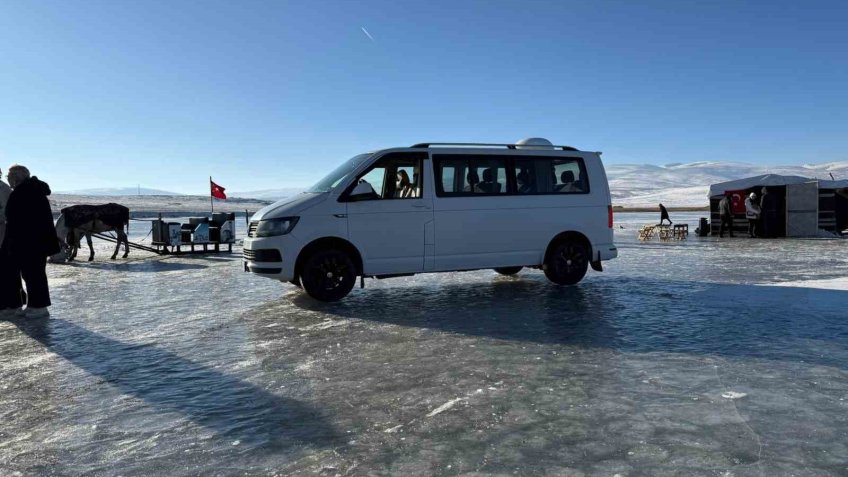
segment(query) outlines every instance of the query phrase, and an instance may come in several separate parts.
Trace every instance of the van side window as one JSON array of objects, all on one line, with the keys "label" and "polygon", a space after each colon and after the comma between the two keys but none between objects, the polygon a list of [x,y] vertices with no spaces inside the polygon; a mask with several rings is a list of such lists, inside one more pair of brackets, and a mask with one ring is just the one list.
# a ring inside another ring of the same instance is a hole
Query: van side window
[{"label": "van side window", "polygon": [[558,159],[551,162],[555,173],[554,174],[558,180],[555,187],[556,193],[583,193],[588,192],[588,186],[585,174],[582,167],[582,161],[579,162],[574,159]]},{"label": "van side window", "polygon": [[[351,185],[345,195],[345,200],[359,201],[365,200],[410,199],[421,198],[423,194],[423,182],[422,165],[427,153],[390,153],[380,159],[365,172]],[[370,186],[371,192],[361,192],[365,188],[363,184]],[[353,195],[353,188],[360,190],[357,194]]]},{"label": "van side window", "polygon": [[589,192],[588,178],[582,158],[518,157],[514,159],[517,194],[584,194]]},{"label": "van side window", "polygon": [[507,157],[497,156],[460,155],[434,155],[434,162],[436,166],[437,194],[443,196],[506,195],[509,191],[507,173]]}]

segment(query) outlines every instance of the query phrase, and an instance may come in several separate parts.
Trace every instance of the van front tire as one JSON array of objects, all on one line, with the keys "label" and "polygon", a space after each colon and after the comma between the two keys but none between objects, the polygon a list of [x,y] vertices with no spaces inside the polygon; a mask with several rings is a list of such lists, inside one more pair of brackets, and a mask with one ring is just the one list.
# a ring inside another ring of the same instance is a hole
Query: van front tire
[{"label": "van front tire", "polygon": [[551,249],[544,265],[544,273],[549,280],[559,285],[572,285],[578,283],[585,275],[587,271],[589,262],[589,253],[586,247],[583,243],[572,240],[565,240],[555,244]]},{"label": "van front tire", "polygon": [[339,250],[332,249],[318,251],[312,254],[304,263],[303,269],[300,274],[300,281],[307,294],[317,300],[325,302],[332,302],[340,300],[349,294],[355,284],[356,276],[356,268],[354,262],[347,254]]},{"label": "van front tire", "polygon": [[521,271],[523,267],[519,266],[515,266],[511,267],[501,267],[493,269],[499,274],[506,276],[511,276],[516,274]]}]

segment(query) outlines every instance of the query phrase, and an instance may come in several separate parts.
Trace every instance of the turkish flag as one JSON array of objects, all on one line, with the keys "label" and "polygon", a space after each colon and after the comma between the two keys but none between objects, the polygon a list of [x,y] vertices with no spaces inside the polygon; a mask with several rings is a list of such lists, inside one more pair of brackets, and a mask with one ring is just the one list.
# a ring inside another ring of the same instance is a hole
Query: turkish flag
[{"label": "turkish flag", "polygon": [[225,192],[225,188],[215,183],[210,179],[211,189],[211,196],[214,198],[226,200],[227,198]]},{"label": "turkish flag", "polygon": [[738,190],[736,191],[726,191],[725,195],[730,198],[731,202],[731,210],[734,215],[744,215],[746,212],[745,204],[746,190]]}]

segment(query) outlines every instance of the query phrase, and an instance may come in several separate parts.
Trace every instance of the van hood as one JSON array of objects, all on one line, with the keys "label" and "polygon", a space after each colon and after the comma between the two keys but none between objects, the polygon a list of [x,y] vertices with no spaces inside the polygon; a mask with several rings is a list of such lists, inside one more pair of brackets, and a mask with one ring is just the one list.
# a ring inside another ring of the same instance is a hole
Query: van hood
[{"label": "van hood", "polygon": [[305,210],[323,201],[328,197],[329,193],[325,192],[317,193],[304,192],[293,196],[282,199],[259,210],[251,217],[251,221],[291,216],[296,215]]}]

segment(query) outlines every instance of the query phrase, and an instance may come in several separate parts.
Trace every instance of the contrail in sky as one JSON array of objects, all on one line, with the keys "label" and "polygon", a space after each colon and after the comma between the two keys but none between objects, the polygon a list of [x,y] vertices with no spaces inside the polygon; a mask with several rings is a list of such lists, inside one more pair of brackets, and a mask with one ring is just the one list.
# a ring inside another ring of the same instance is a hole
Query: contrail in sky
[{"label": "contrail in sky", "polygon": [[373,42],[375,42],[374,38],[372,36],[367,30],[365,27],[361,27],[361,29],[366,36]]}]

